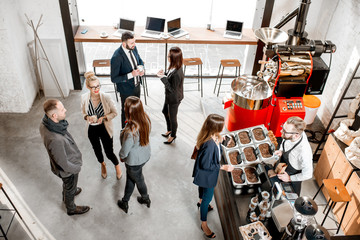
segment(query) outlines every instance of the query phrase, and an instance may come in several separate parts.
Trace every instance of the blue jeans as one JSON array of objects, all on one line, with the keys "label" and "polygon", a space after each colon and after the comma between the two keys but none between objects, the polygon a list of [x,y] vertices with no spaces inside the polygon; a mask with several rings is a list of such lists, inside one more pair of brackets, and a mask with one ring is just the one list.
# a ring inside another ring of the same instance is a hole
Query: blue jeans
[{"label": "blue jeans", "polygon": [[123,199],[122,197],[122,201],[127,202],[128,202],[131,196],[136,185],[138,190],[141,195],[142,199],[149,199],[149,196],[147,192],[147,188],[142,171],[142,169],[145,164],[146,163],[136,166],[132,166],[125,164],[126,168],[126,178],[125,193]]},{"label": "blue jeans", "polygon": [[207,219],[208,207],[213,197],[214,193],[214,188],[207,188],[199,187],[199,198],[203,200],[202,201],[200,207],[200,217],[201,221],[207,221]]}]

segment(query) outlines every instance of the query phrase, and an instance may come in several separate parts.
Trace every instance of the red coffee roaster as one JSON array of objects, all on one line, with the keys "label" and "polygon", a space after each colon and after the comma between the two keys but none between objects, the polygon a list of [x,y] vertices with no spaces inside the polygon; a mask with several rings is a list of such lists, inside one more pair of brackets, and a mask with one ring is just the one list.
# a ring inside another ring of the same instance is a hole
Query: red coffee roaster
[{"label": "red coffee roaster", "polygon": [[257,125],[264,124],[267,118],[268,110],[270,103],[272,92],[272,90],[267,82],[262,79],[262,78],[254,76],[243,75],[232,81],[231,86],[231,98],[224,101],[224,108],[227,109],[226,125],[228,130],[232,131],[249,127]]},{"label": "red coffee roaster", "polygon": [[[304,94],[322,94],[330,69],[320,57],[322,53],[330,53],[330,58],[336,50],[336,46],[330,41],[312,40],[308,39],[305,29],[307,13],[311,2],[310,0],[301,0],[298,8],[288,14],[273,28],[262,28],[255,30],[255,36],[265,44],[263,48],[263,60],[258,62],[261,64],[261,69],[256,76],[252,76],[244,75],[234,80],[231,85],[232,94],[231,99],[225,99],[224,107],[228,109],[227,113],[226,124],[229,131],[250,127],[256,125],[263,124],[269,129],[273,131],[276,137],[281,136],[281,126],[289,117],[294,116],[305,117],[305,110],[302,98]],[[289,30],[287,33],[279,29],[287,23],[296,16],[294,28]]]}]

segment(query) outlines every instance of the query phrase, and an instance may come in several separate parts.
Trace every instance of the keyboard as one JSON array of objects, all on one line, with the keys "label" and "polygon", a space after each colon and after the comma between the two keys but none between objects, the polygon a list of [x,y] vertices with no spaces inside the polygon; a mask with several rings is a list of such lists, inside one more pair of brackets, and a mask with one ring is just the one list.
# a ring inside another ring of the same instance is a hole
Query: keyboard
[{"label": "keyboard", "polygon": [[181,29],[168,33],[175,38],[179,38],[180,37],[188,34],[188,32],[184,30]]},{"label": "keyboard", "polygon": [[242,37],[242,33],[231,32],[229,31],[225,31],[223,36],[226,38],[241,39]]},{"label": "keyboard", "polygon": [[161,32],[149,31],[147,31],[147,30],[143,32],[141,36],[146,37],[160,39],[161,37]]},{"label": "keyboard", "polygon": [[228,32],[225,34],[233,36],[239,36],[237,37],[241,36],[241,33],[238,33]]}]

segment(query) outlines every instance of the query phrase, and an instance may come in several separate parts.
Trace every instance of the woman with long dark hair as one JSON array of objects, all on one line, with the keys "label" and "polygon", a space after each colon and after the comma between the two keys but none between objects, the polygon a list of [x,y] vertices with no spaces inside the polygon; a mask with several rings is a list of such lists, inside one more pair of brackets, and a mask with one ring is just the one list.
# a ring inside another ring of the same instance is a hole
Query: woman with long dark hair
[{"label": "woman with long dark hair", "polygon": [[194,182],[198,187],[199,195],[199,199],[198,205],[200,205],[200,209],[201,229],[208,238],[214,238],[216,237],[215,233],[211,231],[207,224],[207,214],[209,209],[209,205],[212,200],[220,169],[231,172],[234,168],[232,165],[224,165],[220,166],[221,154],[220,142],[222,141],[220,134],[224,127],[224,117],[216,114],[210,114],[205,121],[197,137],[196,147],[198,151],[193,171]]},{"label": "woman with long dark hair", "polygon": [[87,129],[88,137],[98,161],[101,165],[101,176],[105,179],[107,176],[106,164],[104,161],[101,144],[101,142],[108,160],[111,160],[115,167],[116,172],[116,176],[118,180],[121,178],[122,174],[118,159],[117,158],[113,151],[113,128],[112,119],[117,116],[117,112],[115,104],[110,95],[99,90],[101,87],[99,80],[92,71],[84,73],[86,80],[86,85],[90,92],[82,94],[81,107],[83,116],[87,123],[86,125]]},{"label": "woman with long dark hair", "polygon": [[169,139],[163,143],[165,144],[171,144],[176,138],[176,134],[178,126],[177,120],[177,116],[178,110],[180,103],[184,96],[183,92],[184,74],[182,69],[183,61],[182,50],[178,47],[173,47],[169,50],[168,59],[170,66],[165,74],[163,70],[159,71],[157,75],[165,85],[165,101],[164,106],[162,112],[165,117],[167,128],[167,132],[161,135]]},{"label": "woman with long dark hair", "polygon": [[151,124],[150,118],[144,111],[141,100],[135,96],[129,96],[125,101],[124,108],[126,119],[126,124],[120,135],[121,149],[119,153],[121,161],[125,162],[126,170],[126,184],[123,198],[116,203],[126,214],[128,211],[128,202],[136,185],[141,197],[137,197],[137,201],[141,204],[146,204],[149,209],[150,207],[150,200],[142,171],[142,169],[146,162],[150,159],[151,151],[149,139]]}]

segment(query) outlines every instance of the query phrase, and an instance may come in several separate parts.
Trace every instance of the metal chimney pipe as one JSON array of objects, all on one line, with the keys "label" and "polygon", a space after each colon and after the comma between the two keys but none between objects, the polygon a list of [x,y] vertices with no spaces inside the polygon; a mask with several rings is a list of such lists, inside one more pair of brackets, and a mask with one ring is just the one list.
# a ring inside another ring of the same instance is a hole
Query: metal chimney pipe
[{"label": "metal chimney pipe", "polygon": [[294,35],[302,37],[303,34],[305,29],[307,15],[308,13],[309,7],[311,3],[311,1],[309,0],[301,0],[301,2],[299,8],[299,9],[295,23],[294,30]]}]

